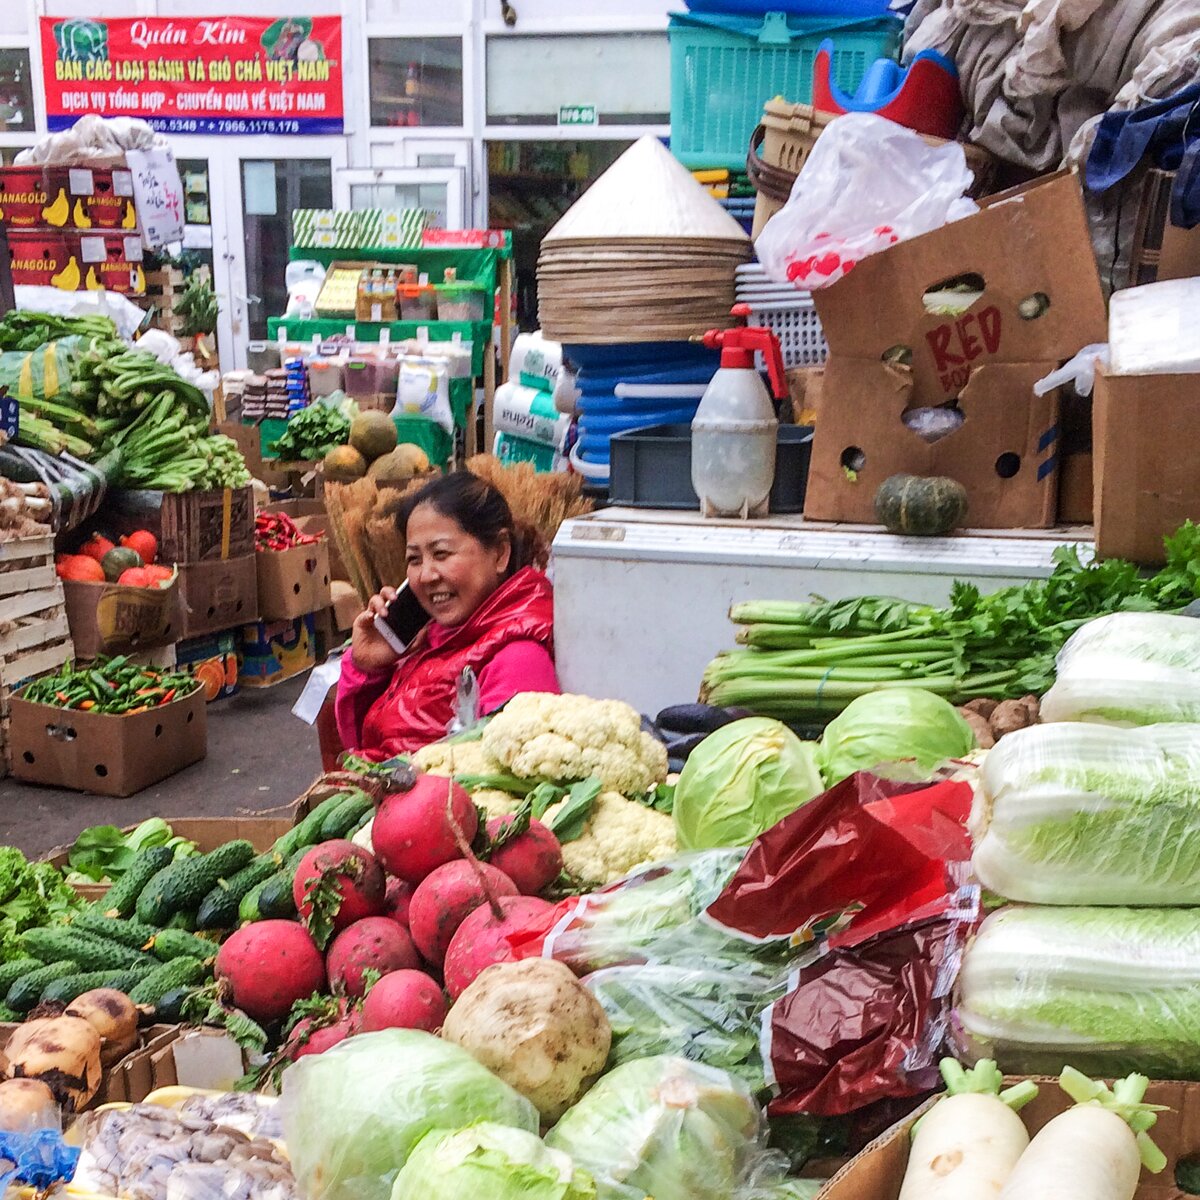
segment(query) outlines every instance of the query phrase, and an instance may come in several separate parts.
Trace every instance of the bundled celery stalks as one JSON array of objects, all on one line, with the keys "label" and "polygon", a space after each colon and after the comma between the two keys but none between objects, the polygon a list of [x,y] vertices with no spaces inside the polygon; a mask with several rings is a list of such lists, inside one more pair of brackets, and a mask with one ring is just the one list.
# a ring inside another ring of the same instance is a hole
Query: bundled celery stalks
[{"label": "bundled celery stalks", "polygon": [[956,581],[946,607],[922,605],[887,597],[863,597],[833,602],[753,602],[733,605],[729,617],[741,627],[735,638],[744,648],[717,656],[705,671],[700,699],[714,705],[743,707],[788,722],[809,723],[827,720],[860,695],[889,688],[915,686],[957,703],[980,697],[1004,699],[1045,692],[1054,679],[1055,657],[1073,632],[1094,618],[1121,611],[1146,612],[1180,610],[1200,595],[1200,528],[1189,522],[1166,541],[1167,566],[1154,576],[1144,576],[1134,564],[1118,560],[1084,564],[1075,547],[1061,547],[1055,554],[1056,566],[1050,577],[984,595],[973,585]]},{"label": "bundled celery stalks", "polygon": [[1011,1074],[1049,1074],[1068,1060],[1092,1074],[1111,1077],[1136,1069],[1163,1079],[1200,1079],[1200,908],[1013,907],[991,914],[965,953],[958,983],[957,1024],[972,1056],[995,1058],[1001,1069]]}]

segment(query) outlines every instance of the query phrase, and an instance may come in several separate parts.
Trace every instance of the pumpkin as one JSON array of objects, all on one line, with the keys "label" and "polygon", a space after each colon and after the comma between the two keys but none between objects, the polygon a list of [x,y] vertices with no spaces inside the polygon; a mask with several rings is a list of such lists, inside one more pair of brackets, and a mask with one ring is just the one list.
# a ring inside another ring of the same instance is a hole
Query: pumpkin
[{"label": "pumpkin", "polygon": [[891,533],[909,536],[942,536],[961,525],[969,514],[966,490],[955,480],[944,477],[922,477],[905,474],[890,476],[877,490],[874,501],[876,519]]},{"label": "pumpkin", "polygon": [[85,555],[101,563],[105,555],[115,548],[115,544],[109,539],[98,533],[93,533],[89,539],[80,547],[80,554]]},{"label": "pumpkin", "polygon": [[56,575],[61,579],[70,581],[105,582],[105,575],[103,569],[98,561],[86,555],[60,555],[56,560]]},{"label": "pumpkin", "polygon": [[129,567],[121,573],[116,582],[122,586],[145,588],[159,586],[153,577],[147,574],[147,569],[143,567]]},{"label": "pumpkin", "polygon": [[147,566],[156,562],[158,547],[157,540],[153,534],[146,530],[136,530],[120,538],[120,546],[134,550]]},{"label": "pumpkin", "polygon": [[123,547],[118,547],[109,550],[100,561],[106,579],[113,583],[119,581],[123,573],[133,568],[141,568],[143,564],[141,557],[136,551]]}]

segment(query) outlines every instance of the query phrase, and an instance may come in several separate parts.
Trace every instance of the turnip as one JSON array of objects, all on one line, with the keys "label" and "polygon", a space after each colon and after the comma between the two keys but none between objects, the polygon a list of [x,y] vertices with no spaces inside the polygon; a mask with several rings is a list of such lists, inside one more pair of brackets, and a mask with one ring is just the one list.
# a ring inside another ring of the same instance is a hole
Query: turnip
[{"label": "turnip", "polygon": [[366,995],[362,1010],[362,1032],[370,1032],[393,1028],[419,1029],[433,1034],[442,1026],[446,1013],[446,1002],[442,990],[432,978],[420,971],[403,969],[389,973],[373,985]]},{"label": "turnip", "polygon": [[1133,1200],[1143,1165],[1154,1174],[1165,1168],[1166,1158],[1147,1135],[1163,1107],[1141,1103],[1150,1080],[1135,1073],[1115,1082],[1111,1090],[1068,1066],[1060,1076],[1060,1085],[1077,1104],[1042,1127],[1018,1160],[1000,1194],[1001,1200]]},{"label": "turnip", "polygon": [[215,967],[215,977],[228,983],[233,1004],[258,1022],[272,1022],[283,1019],[294,1003],[324,989],[326,978],[324,961],[310,934],[298,923],[282,920],[269,920],[249,924],[234,932],[218,951]]},{"label": "turnip", "polygon": [[409,930],[413,942],[427,962],[440,967],[454,934],[469,914],[491,900],[518,895],[518,889],[510,878],[494,866],[467,859],[462,859],[437,867],[417,887],[412,898],[409,915]]},{"label": "turnip", "polygon": [[[557,878],[563,870],[563,858],[560,844],[548,827],[536,820],[531,820],[526,831],[514,837],[493,850],[489,862],[511,878],[521,894],[536,895]],[[487,822],[487,833],[490,840],[495,841],[516,818],[515,813],[493,818]]]},{"label": "turnip", "polygon": [[385,905],[386,878],[378,862],[369,852],[347,840],[330,840],[315,847],[302,858],[293,882],[293,894],[298,913],[309,929],[318,946],[324,947],[332,935],[361,919],[379,914]]},{"label": "turnip", "polygon": [[472,841],[478,829],[478,813],[468,793],[450,780],[439,776],[421,775],[410,790],[385,797],[376,814],[372,829],[372,842],[376,856],[389,873],[415,885],[439,866],[464,856],[464,847]]},{"label": "turnip", "polygon": [[383,976],[395,970],[417,968],[421,963],[408,932],[386,916],[364,918],[349,926],[335,937],[327,953],[326,966],[330,986],[337,993],[354,997],[363,996],[365,989],[364,972],[371,970]]},{"label": "turnip", "polygon": [[395,921],[407,930],[409,925],[409,910],[414,890],[413,885],[392,876],[387,882],[383,915]]},{"label": "turnip", "polygon": [[953,1059],[944,1059],[940,1065],[948,1092],[917,1122],[899,1200],[996,1200],[1030,1139],[1024,1125],[1015,1111],[1037,1095],[1037,1086],[1027,1082],[1002,1093],[1003,1078],[994,1061],[984,1060],[967,1072]]},{"label": "turnip", "polygon": [[444,960],[443,970],[446,987],[452,998],[456,999],[464,990],[488,965],[513,959],[512,953],[505,939],[508,934],[520,929],[529,921],[550,911],[553,906],[535,897],[514,896],[501,898],[478,908],[464,920],[452,938]]},{"label": "turnip", "polygon": [[463,991],[444,1022],[442,1036],[469,1051],[484,1066],[536,1105],[544,1123],[553,1123],[578,1100],[604,1068],[611,1044],[611,1026],[599,1001],[564,964],[541,958],[497,963],[485,968]]}]

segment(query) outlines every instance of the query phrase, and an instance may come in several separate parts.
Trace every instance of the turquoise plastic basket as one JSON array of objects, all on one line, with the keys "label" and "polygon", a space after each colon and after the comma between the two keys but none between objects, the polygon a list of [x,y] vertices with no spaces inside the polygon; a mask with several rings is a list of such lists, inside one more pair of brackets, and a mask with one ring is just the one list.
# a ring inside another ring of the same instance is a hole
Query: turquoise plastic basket
[{"label": "turquoise plastic basket", "polygon": [[835,42],[833,73],[838,86],[852,95],[869,67],[880,57],[895,57],[899,46],[900,22],[890,17],[868,19],[797,17],[772,11],[761,18],[726,14],[672,14],[670,19],[671,71],[671,148],[676,157],[691,169],[709,168],[744,169],[750,140],[767,100],[780,96],[793,103],[811,103],[814,61],[821,42],[831,36]]}]

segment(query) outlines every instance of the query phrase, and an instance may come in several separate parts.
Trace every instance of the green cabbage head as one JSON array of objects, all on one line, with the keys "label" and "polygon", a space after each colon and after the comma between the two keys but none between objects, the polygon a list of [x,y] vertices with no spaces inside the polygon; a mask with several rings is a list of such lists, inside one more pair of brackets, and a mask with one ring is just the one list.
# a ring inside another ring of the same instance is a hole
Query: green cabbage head
[{"label": "green cabbage head", "polygon": [[816,744],[804,742],[777,720],[755,717],[732,722],[705,738],[689,757],[675,790],[673,816],[680,850],[694,850],[744,846],[825,789],[816,762]]},{"label": "green cabbage head", "polygon": [[415,1147],[397,1178],[391,1200],[596,1200],[596,1188],[589,1173],[576,1169],[569,1155],[550,1149],[535,1135],[520,1129],[485,1122],[457,1131],[437,1130],[425,1136]]},{"label": "green cabbage head", "polygon": [[657,1056],[624,1063],[605,1076],[546,1135],[546,1145],[569,1154],[573,1161],[592,1172],[599,1200],[728,1200],[761,1150],[760,1112],[746,1085],[724,1071],[672,1056]]},{"label": "green cabbage head", "polygon": [[388,1200],[398,1173],[419,1141],[434,1129],[454,1129],[487,1121],[537,1134],[540,1117],[532,1104],[491,1073],[460,1047],[422,1031],[394,1029],[354,1036],[322,1054],[301,1059],[284,1073],[281,1106],[283,1127],[298,1188],[308,1200]]},{"label": "green cabbage head", "polygon": [[827,787],[832,787],[857,771],[870,771],[889,778],[916,781],[928,778],[933,769],[947,761],[965,756],[975,748],[975,737],[966,721],[954,706],[935,694],[916,688],[895,688],[868,693],[855,699],[827,727],[819,745],[818,759]]}]

